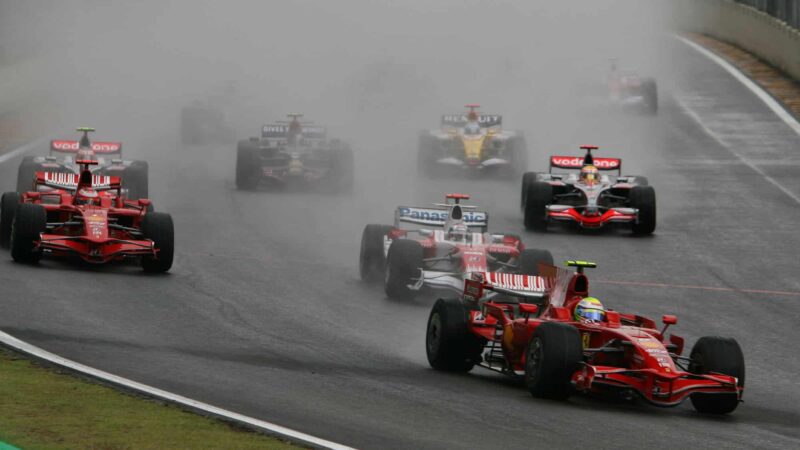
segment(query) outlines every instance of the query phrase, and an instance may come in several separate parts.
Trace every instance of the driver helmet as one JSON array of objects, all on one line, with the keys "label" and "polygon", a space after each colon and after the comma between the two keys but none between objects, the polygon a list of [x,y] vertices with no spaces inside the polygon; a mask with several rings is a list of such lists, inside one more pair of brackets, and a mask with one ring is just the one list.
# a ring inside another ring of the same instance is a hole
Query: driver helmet
[{"label": "driver helmet", "polygon": [[591,165],[586,165],[581,168],[580,179],[587,184],[593,184],[599,181],[599,171],[595,166]]},{"label": "driver helmet", "polygon": [[477,122],[471,121],[466,124],[464,128],[464,134],[467,135],[476,135],[480,134],[480,126]]},{"label": "driver helmet", "polygon": [[98,192],[93,189],[89,188],[82,188],[78,190],[76,195],[75,202],[76,205],[100,205],[100,198]]},{"label": "driver helmet", "polygon": [[467,227],[464,223],[459,223],[452,226],[449,231],[448,238],[454,241],[462,241],[460,242],[466,241],[469,232]]},{"label": "driver helmet", "polygon": [[605,320],[605,310],[599,299],[592,297],[585,297],[575,306],[574,317],[576,321],[599,322]]}]

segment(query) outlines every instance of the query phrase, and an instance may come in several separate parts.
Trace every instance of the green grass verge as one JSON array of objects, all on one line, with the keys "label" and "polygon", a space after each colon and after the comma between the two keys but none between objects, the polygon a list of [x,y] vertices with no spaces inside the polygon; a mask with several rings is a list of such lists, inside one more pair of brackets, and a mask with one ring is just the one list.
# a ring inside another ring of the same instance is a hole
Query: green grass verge
[{"label": "green grass verge", "polygon": [[184,411],[177,407],[131,395],[42,366],[5,349],[0,349],[0,440],[23,449],[217,449],[274,449],[297,448],[285,442],[232,426],[223,422]]}]

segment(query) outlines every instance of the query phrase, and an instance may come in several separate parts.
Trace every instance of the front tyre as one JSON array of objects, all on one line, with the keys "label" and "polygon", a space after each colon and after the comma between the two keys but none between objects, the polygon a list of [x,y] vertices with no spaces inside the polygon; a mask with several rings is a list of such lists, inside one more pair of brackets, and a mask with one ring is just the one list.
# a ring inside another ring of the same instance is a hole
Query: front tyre
[{"label": "front tyre", "polygon": [[142,222],[142,232],[145,238],[152,240],[157,251],[156,256],[143,256],[141,260],[142,267],[144,271],[152,273],[160,273],[167,272],[171,267],[173,263],[174,251],[174,227],[172,219],[170,215],[162,212],[152,212],[146,214]]},{"label": "front tyre", "polygon": [[383,278],[386,268],[386,262],[384,244],[384,240],[386,236],[393,228],[391,225],[369,224],[363,230],[362,235],[359,259],[359,264],[360,276],[362,280],[369,283],[378,282]]},{"label": "front tyre", "polygon": [[483,341],[468,330],[469,311],[460,299],[438,299],[434,305],[428,319],[426,338],[426,352],[429,363],[436,370],[452,372],[469,372],[480,359],[480,353],[483,348]]},{"label": "front tyre", "polygon": [[565,324],[553,322],[544,322],[536,328],[526,349],[525,374],[525,383],[530,392],[534,397],[555,399],[565,399],[572,394],[571,377],[580,367],[583,355],[580,336],[576,328]]},{"label": "front tyre", "polygon": [[656,198],[654,189],[650,186],[634,186],[630,192],[630,201],[631,207],[638,209],[637,221],[633,223],[632,228],[633,234],[638,235],[652,234],[656,227]]},{"label": "front tyre", "polygon": [[519,274],[526,275],[539,276],[539,265],[542,264],[553,265],[554,261],[552,254],[548,250],[540,249],[525,249],[520,253]]},{"label": "front tyre", "polygon": [[0,200],[0,247],[5,248],[9,248],[14,217],[20,200],[20,195],[16,192],[5,192]]},{"label": "front tyre", "polygon": [[40,238],[41,234],[46,230],[47,220],[47,215],[44,207],[40,205],[27,203],[21,203],[18,207],[15,213],[12,227],[10,244],[11,248],[11,254],[14,261],[22,263],[34,263],[39,261],[42,255],[40,250],[36,249],[36,243]]},{"label": "front tyre", "polygon": [[[704,374],[713,372],[736,377],[738,387],[743,387],[745,380],[745,366],[743,353],[736,339],[713,336],[707,336],[699,339],[692,350],[690,357],[691,361],[689,371],[696,374]],[[698,412],[712,414],[728,414],[737,408],[739,401],[739,395],[734,393],[712,394],[694,393],[690,398],[693,405]]]}]

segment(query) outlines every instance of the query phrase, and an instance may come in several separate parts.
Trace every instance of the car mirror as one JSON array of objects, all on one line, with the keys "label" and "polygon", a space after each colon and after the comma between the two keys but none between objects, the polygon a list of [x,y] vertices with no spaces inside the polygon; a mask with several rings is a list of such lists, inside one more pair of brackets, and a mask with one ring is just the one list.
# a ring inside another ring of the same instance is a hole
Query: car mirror
[{"label": "car mirror", "polygon": [[526,323],[531,315],[534,314],[534,315],[538,312],[539,308],[537,304],[520,303],[519,306],[520,313],[526,316]]},{"label": "car mirror", "polygon": [[662,318],[662,322],[666,325],[673,325],[677,324],[677,317],[674,315],[664,315]]}]

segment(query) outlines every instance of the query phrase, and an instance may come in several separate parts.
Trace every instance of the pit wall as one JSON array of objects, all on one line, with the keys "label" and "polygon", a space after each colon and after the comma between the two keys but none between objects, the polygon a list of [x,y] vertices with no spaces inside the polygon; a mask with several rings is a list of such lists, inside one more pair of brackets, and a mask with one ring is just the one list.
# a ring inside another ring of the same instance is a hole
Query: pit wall
[{"label": "pit wall", "polygon": [[673,14],[676,28],[682,31],[691,31],[708,35],[723,41],[731,43],[751,53],[794,78],[800,82],[800,31],[769,15],[753,8],[730,0],[674,0]]}]

